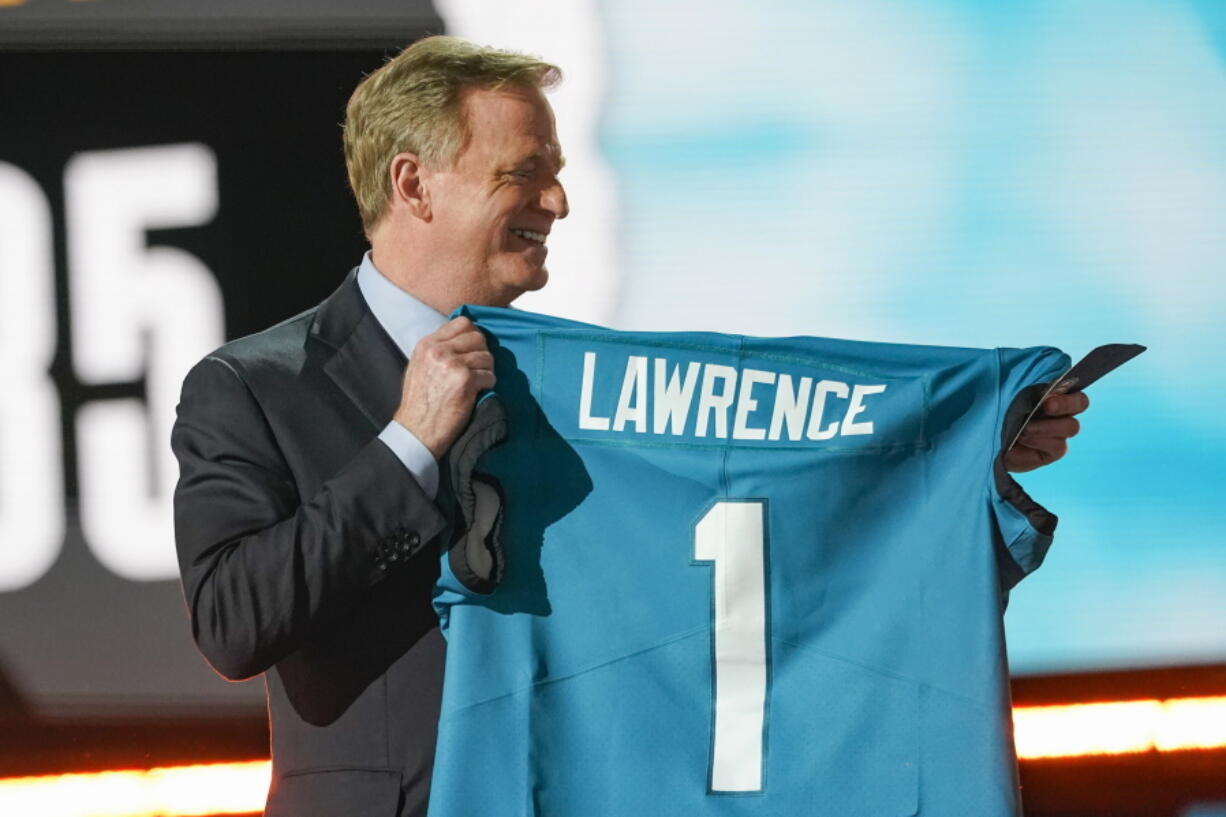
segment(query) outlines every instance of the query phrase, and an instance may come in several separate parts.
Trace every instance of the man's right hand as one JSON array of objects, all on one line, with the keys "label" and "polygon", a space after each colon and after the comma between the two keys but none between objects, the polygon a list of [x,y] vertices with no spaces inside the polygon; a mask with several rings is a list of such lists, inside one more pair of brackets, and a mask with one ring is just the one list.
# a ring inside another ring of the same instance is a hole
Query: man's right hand
[{"label": "man's right hand", "polygon": [[441,459],[467,423],[479,391],[492,388],[495,382],[493,357],[488,350],[484,335],[469,318],[461,316],[451,320],[433,333],[421,339],[414,349],[403,379],[401,402],[393,418],[416,436],[437,459]]}]

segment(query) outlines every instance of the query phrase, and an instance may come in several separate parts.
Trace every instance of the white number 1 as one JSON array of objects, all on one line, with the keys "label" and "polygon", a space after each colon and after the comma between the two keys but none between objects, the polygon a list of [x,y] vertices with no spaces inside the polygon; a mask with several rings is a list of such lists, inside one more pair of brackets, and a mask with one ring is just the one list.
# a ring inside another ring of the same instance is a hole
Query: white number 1
[{"label": "white number 1", "polygon": [[719,501],[695,524],[694,559],[713,562],[714,629],[714,719],[710,785],[711,792],[754,792],[762,790],[764,730],[767,678],[766,653],[766,617],[763,501],[753,500]]}]

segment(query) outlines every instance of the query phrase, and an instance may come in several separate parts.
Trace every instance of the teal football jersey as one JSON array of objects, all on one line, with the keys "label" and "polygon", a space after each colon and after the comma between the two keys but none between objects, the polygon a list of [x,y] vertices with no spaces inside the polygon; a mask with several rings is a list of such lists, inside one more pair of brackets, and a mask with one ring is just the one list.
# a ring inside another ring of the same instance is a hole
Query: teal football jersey
[{"label": "teal football jersey", "polygon": [[1070,360],[1055,348],[977,350],[799,337],[771,339],[719,334],[619,332],[516,310],[463,307],[491,339],[507,440],[482,455],[477,468],[500,486],[503,516],[444,554],[435,603],[449,644],[430,808],[431,817],[568,817],[670,815],[853,817],[1000,817],[1020,812],[1001,617],[1008,588],[1043,560],[1056,521],[1003,471],[1002,443]]}]

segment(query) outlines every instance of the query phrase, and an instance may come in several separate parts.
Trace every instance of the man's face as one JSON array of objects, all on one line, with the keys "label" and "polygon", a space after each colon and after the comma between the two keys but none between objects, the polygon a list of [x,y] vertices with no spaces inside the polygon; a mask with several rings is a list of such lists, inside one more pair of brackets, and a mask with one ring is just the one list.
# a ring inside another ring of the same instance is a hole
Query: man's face
[{"label": "man's face", "polygon": [[524,292],[541,288],[546,282],[546,239],[555,220],[568,215],[566,195],[557,177],[563,163],[551,109],[539,89],[510,87],[498,90],[468,89],[460,99],[469,137],[449,169],[431,171],[428,183],[436,250],[466,301],[503,307]]}]

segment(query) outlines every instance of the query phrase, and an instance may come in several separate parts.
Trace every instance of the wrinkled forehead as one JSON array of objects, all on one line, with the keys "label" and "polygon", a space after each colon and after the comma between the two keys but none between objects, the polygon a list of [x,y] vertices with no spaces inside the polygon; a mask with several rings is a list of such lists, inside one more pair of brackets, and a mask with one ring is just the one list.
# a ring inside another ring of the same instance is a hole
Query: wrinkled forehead
[{"label": "wrinkled forehead", "polygon": [[540,135],[554,135],[555,119],[552,107],[542,91],[532,86],[509,84],[495,88],[471,86],[461,90],[459,98],[461,115],[466,126],[476,129],[483,125],[497,124],[506,129],[522,130]]},{"label": "wrinkled forehead", "polygon": [[495,88],[472,87],[461,90],[460,102],[467,143],[497,149],[501,152],[526,152],[550,159],[560,165],[563,159],[556,131],[556,124],[553,110],[545,96],[538,88],[528,85],[513,84]]}]

